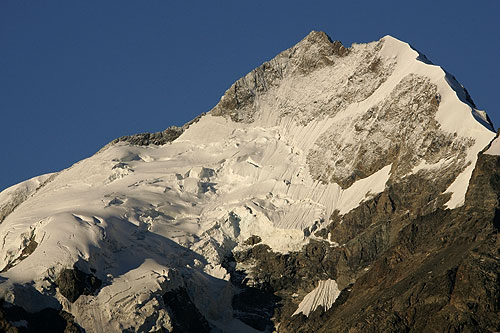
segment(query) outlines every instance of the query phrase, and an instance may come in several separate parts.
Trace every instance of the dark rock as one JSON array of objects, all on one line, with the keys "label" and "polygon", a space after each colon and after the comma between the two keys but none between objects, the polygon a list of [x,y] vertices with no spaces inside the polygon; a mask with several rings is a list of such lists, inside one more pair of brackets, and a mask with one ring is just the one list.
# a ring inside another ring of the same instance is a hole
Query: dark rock
[{"label": "dark rock", "polygon": [[318,280],[332,279],[336,278],[336,263],[341,252],[327,242],[313,241],[303,247],[302,251],[285,254],[273,252],[266,244],[258,244],[247,250],[234,253],[234,261],[254,266],[248,271],[231,270],[231,282],[243,291],[235,295],[233,301],[233,307],[238,318],[253,327],[259,330],[271,329],[273,327],[268,320],[274,317],[274,323],[280,323],[280,330],[282,325],[289,321],[297,306],[294,302],[294,294],[299,293],[304,295],[316,287]]},{"label": "dark rock", "polygon": [[[358,232],[364,233],[375,225],[380,225],[381,216],[390,217],[391,223],[386,225],[392,236],[385,240],[385,249],[375,252],[368,270],[365,274],[352,258],[352,254],[347,257],[346,262],[353,276],[358,275],[347,300],[340,306],[325,313],[321,320],[308,319],[307,324],[311,331],[326,332],[376,332],[380,331],[395,332],[471,332],[498,331],[500,327],[500,284],[500,243],[496,223],[500,194],[500,157],[480,154],[476,167],[472,175],[464,206],[453,210],[413,210],[412,214],[399,215],[399,205],[406,206],[410,205],[402,191],[390,192],[393,199],[397,195],[399,199],[394,200],[394,213],[377,215],[377,203],[363,209],[372,213],[363,215],[370,221],[359,224]],[[367,242],[354,234],[344,233],[344,239],[349,243],[355,240],[364,247],[370,248]],[[283,330],[290,333],[294,329]]]},{"label": "dark rock", "polygon": [[302,252],[293,252],[286,254],[277,253],[270,250],[268,246],[264,244],[259,244],[248,250],[234,253],[235,260],[239,263],[254,262],[254,267],[251,272],[248,272],[253,284],[261,289],[266,289],[274,291],[279,291],[293,287],[297,289],[303,288],[312,290],[315,286],[315,282],[322,279],[336,278],[336,268],[332,263],[336,262],[339,252],[327,242],[312,241],[304,247]]},{"label": "dark rock", "polygon": [[142,133],[133,135],[125,136],[120,137],[114,140],[103,148],[104,149],[111,145],[121,142],[127,142],[134,145],[144,146],[151,145],[163,145],[170,142],[174,141],[176,139],[187,129],[193,124],[199,121],[205,114],[204,112],[198,116],[181,127],[175,126],[169,127],[163,131],[152,133]]},{"label": "dark rock", "polygon": [[344,57],[348,55],[350,51],[348,48],[344,47],[344,45],[339,41],[331,41],[331,39],[329,40],[333,43],[332,44],[331,48],[333,53],[341,57]]},{"label": "dark rock", "polygon": [[[235,286],[237,291],[232,300],[232,305],[235,317],[254,329],[261,331],[273,331],[274,327],[274,323],[271,319],[274,315],[275,310],[279,305],[280,297],[276,296],[270,287],[261,285],[257,286],[249,285],[250,280],[244,271],[235,269],[236,265],[234,256],[229,254],[222,266],[230,273],[230,281]],[[268,246],[257,245],[261,250],[265,252],[269,251]]]},{"label": "dark rock", "polygon": [[76,301],[81,294],[90,295],[95,293],[101,286],[101,280],[92,274],[84,272],[75,267],[72,269],[63,269],[59,274],[55,282],[59,289],[60,293],[68,299],[72,303]]},{"label": "dark rock", "polygon": [[21,261],[25,259],[35,251],[38,245],[38,244],[35,240],[35,234],[33,233],[30,237],[27,244],[23,249],[21,252],[20,256],[14,260],[10,262],[3,268],[1,272],[5,272],[9,270],[11,268],[16,265]]},{"label": "dark rock", "polygon": [[193,332],[210,332],[210,327],[208,321],[203,316],[193,303],[184,287],[179,288],[168,292],[163,295],[163,300],[166,306],[168,307],[172,314],[173,330],[174,333]]},{"label": "dark rock", "polygon": [[163,131],[159,132],[151,133],[145,133],[137,134],[129,136],[123,136],[118,138],[111,142],[115,144],[119,142],[127,142],[134,145],[145,146],[152,144],[155,145],[163,145],[173,141],[179,137],[183,133],[183,129],[179,127],[173,126]]},{"label": "dark rock", "polygon": [[261,237],[260,237],[256,235],[253,235],[246,240],[245,240],[244,244],[247,245],[255,245],[261,242],[262,241]]},{"label": "dark rock", "polygon": [[[74,317],[70,314],[62,310],[47,308],[35,313],[30,313],[18,306],[0,300],[0,332],[41,333],[56,333],[60,332],[69,333],[79,333],[84,331],[79,325],[74,322]],[[13,323],[19,323],[24,321],[26,325],[18,325],[14,326]]]},{"label": "dark rock", "polygon": [[240,292],[235,295],[232,301],[232,305],[235,312],[235,317],[237,318],[246,324],[260,331],[265,331],[274,328],[274,324],[271,320],[274,313],[274,310],[278,305],[280,298],[268,291],[246,286],[246,287],[241,288]]}]

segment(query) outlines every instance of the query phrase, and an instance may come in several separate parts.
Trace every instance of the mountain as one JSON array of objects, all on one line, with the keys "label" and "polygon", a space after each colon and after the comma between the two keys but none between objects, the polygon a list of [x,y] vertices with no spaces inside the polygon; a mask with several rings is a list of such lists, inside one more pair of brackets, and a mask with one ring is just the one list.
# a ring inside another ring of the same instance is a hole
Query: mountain
[{"label": "mountain", "polygon": [[0,327],[5,330],[112,332],[116,331],[233,332],[356,332],[499,331],[500,282],[500,214],[500,142],[486,113],[477,109],[469,94],[455,78],[407,44],[388,35],[375,42],[347,47],[314,30],[296,45],[272,58],[233,84],[214,108],[182,127],[118,138],[93,155],[58,173],[40,176],[0,192],[0,297]]}]

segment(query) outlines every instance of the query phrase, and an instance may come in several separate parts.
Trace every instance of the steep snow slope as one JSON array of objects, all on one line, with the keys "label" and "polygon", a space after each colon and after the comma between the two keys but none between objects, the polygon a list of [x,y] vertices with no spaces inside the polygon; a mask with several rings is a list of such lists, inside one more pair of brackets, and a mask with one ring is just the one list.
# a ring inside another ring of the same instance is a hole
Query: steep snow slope
[{"label": "steep snow slope", "polygon": [[[236,290],[231,283],[225,260],[231,252],[248,247],[244,241],[255,235],[277,252],[297,251],[315,237],[312,233],[325,225],[333,214],[343,215],[384,190],[387,184],[417,173],[430,177],[442,177],[446,186],[442,190],[448,208],[462,205],[476,156],[494,137],[490,122],[475,109],[463,88],[448,74],[428,61],[407,44],[388,36],[377,42],[355,45],[348,49],[319,32],[313,32],[301,42],[255,70],[234,84],[213,110],[191,125],[173,142],[160,146],[136,146],[123,141],[108,146],[96,154],[51,177],[45,176],[17,186],[27,193],[19,199],[12,195],[17,188],[8,189],[0,194],[0,207],[5,207],[0,232],[1,295],[8,301],[34,311],[60,303],[88,332],[172,328],[172,312],[161,297],[168,291],[186,288],[191,299],[210,324],[222,330],[250,328],[234,318],[231,300]],[[96,293],[80,296],[73,304],[64,297],[54,283],[60,271],[75,266],[86,273],[97,275],[103,285]],[[305,298],[297,313],[314,311],[316,304]],[[329,307],[336,297],[329,292],[319,304]]]},{"label": "steep snow slope", "polygon": [[340,293],[337,284],[334,280],[326,280],[324,281],[320,281],[318,285],[315,289],[305,296],[295,312],[294,315],[301,313],[308,317],[310,313],[320,306],[327,310],[331,307]]},{"label": "steep snow slope", "polygon": [[490,155],[500,155],[500,141],[498,137],[492,141],[490,147],[483,153]]}]

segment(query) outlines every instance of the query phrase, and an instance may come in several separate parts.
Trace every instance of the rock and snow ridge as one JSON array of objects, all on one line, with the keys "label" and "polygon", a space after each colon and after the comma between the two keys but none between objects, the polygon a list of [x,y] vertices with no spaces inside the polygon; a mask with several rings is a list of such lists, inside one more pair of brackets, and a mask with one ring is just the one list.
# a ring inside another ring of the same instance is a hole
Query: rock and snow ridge
[{"label": "rock and snow ridge", "polygon": [[[169,291],[184,288],[214,330],[252,329],[234,317],[231,301],[236,292],[223,262],[231,252],[248,247],[243,242],[255,234],[274,251],[283,253],[298,251],[314,237],[313,232],[326,225],[333,214],[343,215],[384,190],[387,186],[413,174],[444,178],[442,192],[446,207],[452,209],[462,205],[477,155],[495,136],[488,118],[474,106],[464,88],[450,75],[403,42],[389,36],[368,44],[355,44],[347,48],[320,32],[313,31],[298,44],[265,63],[232,85],[215,108],[187,126],[161,136],[161,145],[138,146],[129,140],[118,140],[92,156],[56,174],[38,177],[0,192],[0,266],[1,272],[0,295],[7,301],[33,311],[61,305],[87,332],[172,329],[174,317],[161,297]],[[96,293],[80,296],[73,304],[62,295],[54,282],[62,269],[74,266],[101,279],[102,286]],[[310,313],[318,305],[331,306],[338,294],[337,283],[332,280],[319,285],[322,301],[303,299],[296,312]],[[490,150],[498,151],[494,143]]]}]

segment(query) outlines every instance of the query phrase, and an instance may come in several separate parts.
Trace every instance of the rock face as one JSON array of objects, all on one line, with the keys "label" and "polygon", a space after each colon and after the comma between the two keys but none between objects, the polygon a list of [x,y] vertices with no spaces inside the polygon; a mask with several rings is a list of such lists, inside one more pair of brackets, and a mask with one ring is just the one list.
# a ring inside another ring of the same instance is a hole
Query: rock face
[{"label": "rock face", "polygon": [[[472,177],[464,206],[452,211],[437,210],[431,213],[406,221],[384,253],[373,261],[369,270],[357,280],[353,287],[348,300],[334,312],[319,331],[328,331],[330,326],[339,331],[350,329],[354,331],[372,330],[376,327],[381,328],[385,331],[498,331],[500,323],[498,314],[500,290],[497,282],[499,277],[499,245],[497,219],[499,186],[498,179],[500,166],[498,156],[480,155]],[[333,318],[343,318],[342,323]],[[371,300],[368,306],[366,300]]]},{"label": "rock face", "polygon": [[80,295],[84,294],[86,295],[90,295],[94,293],[98,290],[101,285],[101,281],[93,275],[85,273],[77,268],[75,267],[72,269],[63,269],[59,274],[55,282],[58,287],[61,294],[72,303],[76,301]]},{"label": "rock face", "polygon": [[173,141],[181,135],[184,129],[174,126],[168,128],[162,132],[150,133],[144,133],[128,136],[124,136],[116,139],[111,143],[115,144],[121,142],[126,142],[130,143],[134,145],[147,146],[151,144],[154,145],[162,145]]},{"label": "rock face", "polygon": [[37,177],[0,192],[0,295],[7,306],[0,307],[0,327],[6,331],[46,330],[35,322],[41,312],[53,319],[52,331],[83,329],[88,332],[142,331],[213,332],[469,332],[500,331],[500,239],[500,143],[486,114],[476,108],[468,92],[449,74],[406,44],[387,35],[378,41],[346,47],[321,32],[313,31],[296,45],[272,58],[233,84],[213,109],[181,127],[118,138],[90,157],[56,174]]},{"label": "rock face", "polygon": [[152,133],[143,133],[127,136],[123,136],[118,138],[114,140],[104,148],[116,144],[120,142],[125,142],[129,143],[133,145],[143,146],[154,145],[163,145],[171,142],[178,138],[190,125],[197,122],[203,115],[202,113],[201,115],[192,120],[181,127],[175,126],[169,127],[163,131]]},{"label": "rock face", "polygon": [[82,328],[74,322],[73,316],[65,311],[48,308],[35,313],[30,313],[19,307],[2,301],[0,304],[0,332],[16,333],[20,332],[47,333],[54,332],[77,333],[83,332]]},{"label": "rock face", "polygon": [[[315,92],[311,92],[306,100],[301,101],[302,124],[308,122],[324,113],[332,114],[352,103],[362,101],[374,92],[387,78],[393,69],[392,61],[382,62],[377,52],[382,46],[382,42],[357,48],[347,49],[338,41],[333,42],[325,33],[313,31],[297,45],[281,53],[270,61],[263,64],[233,84],[210,114],[226,116],[237,122],[253,122],[260,110],[259,102],[271,92],[285,88],[298,77],[303,77],[313,73],[319,69],[328,68],[335,83]],[[293,105],[287,105],[286,95],[280,94],[273,95],[276,99],[277,109],[283,116],[296,112]],[[325,101],[320,94],[324,93],[328,89],[329,98]],[[350,66],[349,71],[344,70],[343,66]],[[317,104],[312,109],[310,104]]]},{"label": "rock face", "polygon": [[207,321],[193,303],[190,298],[185,288],[181,288],[170,291],[163,295],[163,299],[165,303],[169,308],[172,313],[173,321],[173,332],[210,332],[210,328]]},{"label": "rock face", "polygon": [[[394,189],[388,188],[385,192],[354,210],[342,220],[346,230],[353,228],[347,235],[336,221],[328,226],[333,239],[344,244],[340,247],[331,247],[328,242],[312,242],[300,252],[283,255],[273,253],[262,245],[253,247],[235,257],[237,262],[253,262],[247,284],[280,296],[275,317],[280,332],[380,332],[424,332],[498,331],[500,327],[500,284],[500,241],[499,236],[500,156],[480,154],[469,185],[464,206],[451,211],[438,209],[413,216],[399,212],[406,209],[403,202],[390,199]],[[332,277],[345,287],[331,308],[326,311],[320,307],[308,316],[291,314],[296,308],[293,294],[313,289],[316,281],[322,281]]]},{"label": "rock face", "polygon": [[[401,80],[391,93],[383,100],[360,115],[355,120],[354,132],[345,133],[344,128],[348,126],[348,122],[340,122],[322,135],[308,155],[308,160],[313,176],[324,182],[335,182],[347,189],[357,180],[368,177],[386,165],[388,161],[392,162],[391,179],[400,178],[409,173],[422,162],[431,165],[448,156],[454,156],[442,178],[455,179],[456,175],[463,170],[466,150],[474,143],[473,139],[457,139],[454,133],[445,133],[435,119],[439,104],[439,93],[436,85],[431,83],[429,79],[418,75],[410,74]],[[347,153],[351,158],[343,158]],[[409,89],[414,92],[408,96]],[[347,135],[353,137],[350,141]],[[440,188],[442,192],[447,188]]]},{"label": "rock face", "polygon": [[[481,155],[472,176],[464,206],[451,211],[439,209],[413,218],[407,215],[398,215],[397,203],[392,213],[384,214],[385,220],[377,212],[378,207],[383,201],[374,199],[372,203],[372,214],[364,214],[363,218],[368,220],[365,228],[359,228],[355,235],[346,240],[344,256],[347,262],[337,261],[337,269],[344,277],[348,271],[356,282],[346,288],[346,298],[337,300],[332,308],[315,316],[290,319],[279,331],[357,332],[367,331],[374,332],[383,331],[387,332],[498,331],[500,327],[499,307],[500,293],[498,282],[500,272],[498,226],[497,220],[500,167],[498,156]],[[339,269],[346,264],[346,271]]]}]

